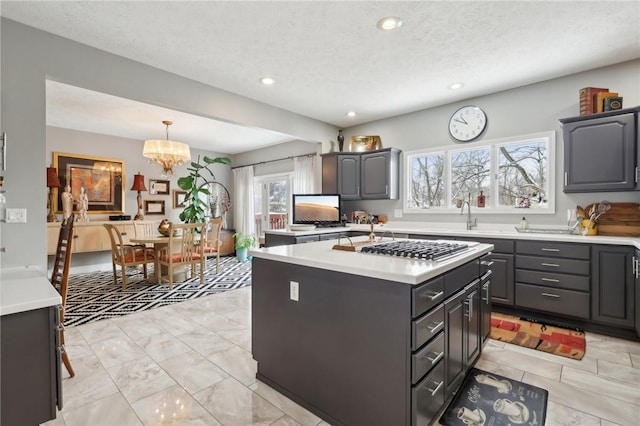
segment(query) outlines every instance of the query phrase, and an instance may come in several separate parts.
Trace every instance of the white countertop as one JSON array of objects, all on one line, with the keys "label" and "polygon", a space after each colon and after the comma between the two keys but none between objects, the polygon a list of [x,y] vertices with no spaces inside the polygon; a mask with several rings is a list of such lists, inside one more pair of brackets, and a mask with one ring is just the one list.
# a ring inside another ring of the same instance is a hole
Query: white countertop
[{"label": "white countertop", "polygon": [[[481,255],[489,252],[493,249],[493,245],[485,244],[478,244],[472,247],[467,251],[450,259],[437,262],[411,259],[331,249],[338,240],[327,240],[313,243],[277,246],[250,250],[249,254],[257,258],[279,261],[292,264],[330,270],[352,274],[401,282],[409,284],[418,284],[437,276],[447,271],[455,268]],[[354,242],[367,240],[366,236],[350,238]],[[392,240],[389,238],[385,238],[382,242]]]},{"label": "white countertop", "polygon": [[60,295],[55,289],[41,270],[36,267],[25,267],[21,268],[14,268],[2,269],[0,272],[0,316],[62,304],[62,300]]},{"label": "white countertop", "polygon": [[[630,237],[600,236],[586,236],[571,234],[541,233],[532,233],[518,232],[513,225],[490,225],[471,230],[461,229],[459,224],[445,224],[410,222],[390,222],[386,224],[374,224],[374,232],[378,235],[391,236],[391,234],[411,234],[440,236],[467,237],[483,239],[490,238],[549,241],[617,245],[629,245],[640,249],[640,238]],[[265,232],[279,235],[300,236],[324,233],[333,233],[349,231],[370,231],[370,225],[350,224],[346,227],[334,228],[318,228],[308,231],[271,230]],[[558,230],[563,228],[557,226]]]}]

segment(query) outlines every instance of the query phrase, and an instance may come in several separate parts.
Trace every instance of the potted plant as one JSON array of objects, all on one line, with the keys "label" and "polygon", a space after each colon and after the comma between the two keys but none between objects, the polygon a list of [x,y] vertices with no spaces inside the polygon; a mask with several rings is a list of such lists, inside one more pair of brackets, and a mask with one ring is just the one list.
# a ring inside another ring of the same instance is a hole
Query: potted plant
[{"label": "potted plant", "polygon": [[241,232],[237,232],[232,236],[235,238],[235,242],[236,256],[239,262],[245,262],[247,259],[248,250],[252,247],[257,246],[257,239],[255,234],[245,234]]},{"label": "potted plant", "polygon": [[206,220],[206,210],[209,206],[208,202],[202,196],[209,196],[208,184],[215,181],[215,176],[211,168],[215,164],[231,165],[231,160],[227,157],[221,157],[211,158],[205,155],[203,159],[204,164],[200,164],[200,155],[197,162],[191,162],[191,166],[187,168],[189,175],[178,179],[178,186],[187,192],[185,199],[185,206],[183,210],[179,215],[180,220],[186,223],[204,223]]}]

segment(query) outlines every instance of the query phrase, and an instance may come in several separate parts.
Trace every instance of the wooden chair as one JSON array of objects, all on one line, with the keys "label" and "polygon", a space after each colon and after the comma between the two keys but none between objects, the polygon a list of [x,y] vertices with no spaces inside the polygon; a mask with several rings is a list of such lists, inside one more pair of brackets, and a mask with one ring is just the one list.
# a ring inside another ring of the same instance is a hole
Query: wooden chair
[{"label": "wooden chair", "polygon": [[216,273],[219,273],[220,252],[220,248],[222,244],[222,240],[220,238],[220,234],[222,227],[223,218],[213,218],[208,221],[205,234],[203,240],[202,238],[203,244],[202,250],[205,257],[205,268],[208,257],[216,257]]},{"label": "wooden chair", "polygon": [[[156,254],[159,267],[156,273],[158,284],[164,282],[168,282],[171,290],[174,282],[174,273],[176,268],[185,268],[191,265],[191,276],[194,276],[196,265],[200,265],[200,284],[204,283],[204,263],[205,257],[202,253],[202,244],[197,244],[204,230],[205,223],[190,223],[188,224],[171,224],[169,230],[168,245],[158,250]],[[167,273],[168,277],[162,277],[162,270],[163,266],[167,269]]]},{"label": "wooden chair", "polygon": [[147,265],[155,262],[154,249],[143,245],[124,244],[121,233],[117,227],[111,224],[104,224],[110,238],[111,244],[112,262],[114,282],[117,286],[117,270],[116,265],[120,265],[122,280],[122,286],[125,290],[127,286],[127,281],[126,268],[129,267],[143,265],[143,270],[144,278],[148,278]]},{"label": "wooden chair", "polygon": [[60,312],[60,337],[62,352],[62,360],[70,376],[74,377],[75,373],[71,365],[70,360],[65,348],[64,325],[64,319],[68,287],[69,269],[72,251],[71,247],[73,236],[73,226],[75,217],[72,213],[61,225],[53,267],[51,279],[51,283],[61,296],[62,302],[62,308]]}]

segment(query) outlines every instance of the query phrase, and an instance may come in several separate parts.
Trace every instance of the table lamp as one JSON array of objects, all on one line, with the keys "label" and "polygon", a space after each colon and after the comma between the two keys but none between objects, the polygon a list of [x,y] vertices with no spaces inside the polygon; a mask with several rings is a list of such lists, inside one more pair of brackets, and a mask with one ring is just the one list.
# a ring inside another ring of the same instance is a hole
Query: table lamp
[{"label": "table lamp", "polygon": [[57,173],[57,169],[54,167],[47,167],[46,176],[47,181],[46,182],[48,189],[49,187],[48,205],[49,213],[47,217],[47,222],[57,222],[57,218],[53,211],[54,197],[54,193],[53,188],[57,188],[61,186],[59,180]]},{"label": "table lamp", "polygon": [[136,216],[135,214],[134,220],[143,220],[144,218],[142,212],[142,200],[141,191],[147,191],[144,182],[144,176],[139,173],[134,175],[134,180],[133,185],[131,189],[133,191],[138,191],[137,200],[138,210]]}]

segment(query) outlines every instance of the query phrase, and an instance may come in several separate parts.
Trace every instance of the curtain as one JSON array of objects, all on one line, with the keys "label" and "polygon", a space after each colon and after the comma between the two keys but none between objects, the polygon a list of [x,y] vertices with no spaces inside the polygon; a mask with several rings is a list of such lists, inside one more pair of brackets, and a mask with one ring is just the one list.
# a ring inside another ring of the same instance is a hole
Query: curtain
[{"label": "curtain", "polygon": [[312,194],[321,192],[320,177],[321,168],[320,167],[320,159],[317,155],[311,156],[297,157],[293,158],[294,169],[293,182],[293,193],[298,194]]},{"label": "curtain", "polygon": [[255,234],[255,224],[254,203],[253,166],[247,166],[233,169],[234,179],[234,190],[236,199],[234,204],[234,225],[237,232],[241,232],[245,234]]}]

